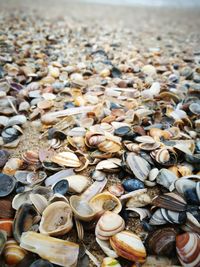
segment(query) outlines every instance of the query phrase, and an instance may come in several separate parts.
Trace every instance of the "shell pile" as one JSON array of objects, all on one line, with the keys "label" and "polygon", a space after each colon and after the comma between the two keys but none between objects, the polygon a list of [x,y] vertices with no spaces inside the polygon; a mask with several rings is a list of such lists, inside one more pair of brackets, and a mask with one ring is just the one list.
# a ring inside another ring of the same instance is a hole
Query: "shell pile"
[{"label": "shell pile", "polygon": [[[154,39],[159,45],[155,47],[143,46],[142,34],[135,34],[119,24],[115,29],[94,21],[92,26],[73,17],[66,19],[46,20],[45,16],[32,18],[27,12],[13,13],[8,16],[2,13],[0,17],[1,26],[0,43],[2,50],[0,57],[0,260],[0,266],[25,267],[56,267],[95,266],[99,267],[170,266],[200,267],[200,91],[200,52],[191,48],[187,50],[180,40],[185,39],[189,47],[189,38],[179,38],[168,32]],[[192,40],[200,35],[191,33]]]}]

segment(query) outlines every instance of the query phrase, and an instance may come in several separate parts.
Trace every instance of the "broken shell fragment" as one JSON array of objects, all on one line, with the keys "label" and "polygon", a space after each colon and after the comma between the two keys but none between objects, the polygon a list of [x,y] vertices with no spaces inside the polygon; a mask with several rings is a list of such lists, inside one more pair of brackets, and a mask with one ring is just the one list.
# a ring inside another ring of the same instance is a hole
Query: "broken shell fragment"
[{"label": "broken shell fragment", "polygon": [[4,231],[8,237],[12,237],[13,235],[13,219],[0,219],[0,230]]},{"label": "broken shell fragment", "polygon": [[144,263],[146,259],[146,255],[147,256],[145,248],[140,238],[135,234],[129,231],[124,231],[120,232],[110,238],[110,243],[112,247],[116,252],[118,255],[122,257],[131,261],[142,263]]},{"label": "broken shell fragment", "polygon": [[107,240],[102,240],[96,237],[96,241],[101,248],[107,256],[113,258],[117,258],[118,256],[115,251],[114,251],[110,245],[109,241]]},{"label": "broken shell fragment", "polygon": [[71,267],[76,266],[78,258],[79,248],[78,244],[63,240],[43,235],[43,234],[36,233],[31,231],[22,234],[20,246],[25,249],[34,253],[38,254],[41,258],[49,261],[52,263],[57,264],[61,266],[67,267]]},{"label": "broken shell fragment", "polygon": [[0,256],[3,250],[7,240],[7,236],[5,232],[2,230],[0,230]]},{"label": "broken shell fragment", "polygon": [[52,236],[56,236],[63,235],[67,233],[71,230],[73,226],[72,217],[72,211],[68,203],[61,201],[56,201],[48,206],[43,212],[39,228],[40,233]]},{"label": "broken shell fragment", "polygon": [[29,197],[31,202],[38,212],[40,214],[42,214],[45,208],[47,207],[48,203],[47,199],[42,195],[40,194],[36,194],[30,193]]},{"label": "broken shell fragment", "polygon": [[81,193],[89,186],[89,178],[87,176],[79,175],[71,175],[73,176],[69,176],[65,178],[68,181],[69,185],[69,190],[70,192]]},{"label": "broken shell fragment", "polygon": [[54,163],[56,163],[61,166],[70,167],[80,167],[81,163],[76,155],[77,154],[75,154],[71,152],[61,152],[57,154],[51,158],[51,161]]},{"label": "broken shell fragment", "polygon": [[107,240],[112,236],[117,233],[123,230],[124,230],[125,224],[125,223],[121,216],[113,212],[107,211],[101,216],[96,226],[95,232],[96,236],[97,237],[102,240]]}]

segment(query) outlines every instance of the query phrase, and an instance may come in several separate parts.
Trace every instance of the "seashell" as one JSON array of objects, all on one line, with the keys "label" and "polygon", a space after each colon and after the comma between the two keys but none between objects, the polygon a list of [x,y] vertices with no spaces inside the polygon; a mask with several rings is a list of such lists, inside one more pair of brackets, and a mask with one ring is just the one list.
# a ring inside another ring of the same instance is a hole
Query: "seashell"
[{"label": "seashell", "polygon": [[72,168],[68,168],[70,169],[62,170],[52,175],[47,178],[46,177],[45,184],[47,186],[49,186],[57,183],[59,181],[64,179],[62,178],[65,178],[69,176],[73,176],[74,174],[74,172]]},{"label": "seashell", "polygon": [[115,135],[122,137],[128,134],[131,130],[132,129],[128,126],[121,126],[123,127],[119,127],[115,129],[114,134]]},{"label": "seashell", "polygon": [[66,134],[64,132],[57,130],[59,129],[54,128],[50,128],[48,131],[48,138],[49,140],[53,139],[64,140],[66,139]]},{"label": "seashell", "polygon": [[160,164],[164,166],[171,166],[176,164],[177,162],[177,156],[175,152],[170,148],[169,148],[163,147],[165,148],[161,148],[155,151],[151,152],[151,156]]},{"label": "seashell", "polygon": [[108,266],[117,267],[121,267],[120,263],[115,259],[111,257],[108,257],[104,258],[102,263],[101,266],[102,267],[110,267]]},{"label": "seashell", "polygon": [[183,233],[185,234],[178,235],[176,238],[176,249],[180,263],[184,266],[198,267],[200,264],[200,240],[198,235],[194,233]]},{"label": "seashell", "polygon": [[78,196],[74,196],[76,195],[72,196],[71,195],[69,202],[70,200],[70,205],[75,216],[77,218],[83,221],[90,221],[94,218],[96,214],[91,205],[84,199]]},{"label": "seashell", "polygon": [[149,253],[155,255],[172,257],[174,254],[176,246],[176,237],[177,233],[175,229],[173,228],[167,227],[165,228],[159,229],[157,230],[152,233],[150,233],[146,241],[146,246],[148,247]]},{"label": "seashell", "polygon": [[54,194],[60,193],[58,194],[64,195],[68,192],[69,188],[69,183],[67,179],[66,180],[62,180],[58,181],[55,185],[54,183],[52,190],[53,189]]},{"label": "seashell", "polygon": [[140,238],[135,234],[129,231],[123,231],[116,234],[110,238],[110,243],[112,247],[116,252],[118,255],[122,257],[131,261],[142,263],[144,263],[146,259],[146,255],[147,256],[145,248]]},{"label": "seashell", "polygon": [[151,151],[159,148],[160,146],[161,145],[157,142],[156,142],[152,144],[144,143],[139,144],[139,148],[146,151]]},{"label": "seashell", "polygon": [[140,143],[153,144],[155,143],[155,141],[151,136],[145,135],[143,136],[139,136],[135,138],[135,141]]},{"label": "seashell", "polygon": [[92,179],[96,181],[102,181],[106,178],[106,174],[103,172],[98,170],[94,170],[92,173]]},{"label": "seashell", "polygon": [[134,214],[135,214],[139,215],[140,219],[140,221],[141,221],[146,218],[150,218],[150,214],[151,215],[148,209],[140,208],[126,208],[126,210],[134,212]]},{"label": "seashell", "polygon": [[160,93],[160,83],[158,82],[154,82],[149,89],[146,89],[141,92],[141,96],[145,98],[152,98]]},{"label": "seashell", "polygon": [[133,153],[129,153],[126,159],[128,166],[133,173],[136,177],[138,179],[142,181],[144,181],[148,177],[150,169],[150,166],[148,162],[144,159],[138,156],[137,156]]},{"label": "seashell", "polygon": [[22,167],[23,165],[23,161],[17,158],[10,158],[5,165],[2,171],[2,173],[9,175],[14,175],[16,171]]},{"label": "seashell", "polygon": [[146,65],[142,67],[141,71],[148,76],[155,76],[156,74],[156,68],[154,66],[150,65]]},{"label": "seashell", "polygon": [[96,165],[96,170],[101,171],[114,172],[119,171],[119,167],[121,166],[121,160],[117,158],[109,158],[109,159],[101,161]]},{"label": "seashell", "polygon": [[162,208],[157,210],[156,210],[152,216],[149,223],[153,225],[156,225],[168,223],[177,224],[181,224],[185,223],[186,219],[186,213],[184,212],[177,212],[169,210]]},{"label": "seashell", "polygon": [[101,240],[107,240],[112,236],[121,231],[124,230],[125,226],[125,223],[121,216],[113,212],[107,211],[101,216],[101,217],[98,222],[95,229],[95,235]]},{"label": "seashell", "polygon": [[8,199],[0,199],[0,219],[11,218],[15,217],[14,216],[14,211],[12,207],[12,201]]},{"label": "seashell", "polygon": [[[129,208],[138,208],[143,207],[151,203],[151,201],[152,201],[150,197],[146,192],[147,191],[143,189],[139,189],[129,193],[129,199],[126,204],[126,207]],[[127,198],[127,196],[126,195],[122,195],[120,199],[122,200]]]},{"label": "seashell", "polygon": [[106,140],[102,142],[98,145],[98,149],[101,151],[109,153],[115,153],[120,151],[121,149],[121,145],[117,143],[110,140]]},{"label": "seashell", "polygon": [[4,167],[4,166],[8,160],[9,159],[10,153],[8,151],[4,150],[0,150],[0,168]]},{"label": "seashell", "polygon": [[81,196],[82,196],[82,198],[88,201],[97,194],[102,192],[107,183],[107,179],[106,178],[102,181],[96,181],[90,186],[85,191]]},{"label": "seashell", "polygon": [[61,166],[70,167],[80,167],[81,163],[77,156],[75,156],[77,155],[71,152],[61,152],[57,154],[51,158],[51,161],[54,163],[56,163]]},{"label": "seashell", "polygon": [[71,175],[73,176],[69,176],[65,178],[68,181],[69,185],[69,190],[70,192],[81,193],[89,186],[89,178],[85,176],[81,175]]},{"label": "seashell", "polygon": [[30,108],[30,104],[26,101],[22,101],[19,105],[18,111],[19,109],[20,112],[24,111],[28,112]]},{"label": "seashell", "polygon": [[108,187],[109,194],[110,193],[114,195],[114,196],[119,197],[124,194],[124,189],[122,185],[120,184],[115,184]]},{"label": "seashell", "polygon": [[13,226],[13,219],[0,219],[0,230],[5,232],[8,237],[12,237],[13,235],[13,228],[12,230]]},{"label": "seashell", "polygon": [[10,194],[11,194],[15,187],[16,183],[16,181],[13,176],[10,176],[6,174],[2,173],[0,173],[0,197],[4,197],[9,195]]},{"label": "seashell", "polygon": [[39,163],[39,156],[38,152],[34,151],[30,151],[32,150],[28,151],[27,151],[22,154],[22,159],[27,163],[33,165],[38,165]]},{"label": "seashell", "polygon": [[149,173],[149,178],[148,176],[149,180],[150,181],[154,181],[159,173],[159,170],[156,168],[152,168],[154,169],[151,169]]},{"label": "seashell", "polygon": [[79,246],[75,243],[43,235],[43,234],[36,233],[31,231],[22,234],[20,246],[21,247],[27,250],[37,254],[43,259],[50,261],[52,263],[57,264],[61,266],[69,267],[76,266],[78,258],[79,248]]},{"label": "seashell", "polygon": [[43,110],[50,109],[52,106],[53,108],[54,102],[51,100],[42,100],[38,102],[37,105],[38,108]]},{"label": "seashell", "polygon": [[130,141],[127,140],[123,142],[123,144],[130,152],[134,152],[137,153],[141,150],[140,149],[139,145]]},{"label": "seashell", "polygon": [[45,172],[41,171],[40,171],[36,173],[37,172],[25,171],[16,171],[14,177],[15,175],[15,177],[19,182],[23,184],[30,185],[32,186],[42,182],[42,181],[46,179],[47,175]]},{"label": "seashell", "polygon": [[22,233],[30,230],[35,223],[37,223],[38,215],[38,214],[34,207],[30,204],[24,203],[26,204],[22,204],[16,213],[13,224],[13,233],[14,237],[17,242],[20,242],[21,237]]},{"label": "seashell", "polygon": [[68,203],[62,201],[58,201],[51,204],[43,211],[41,221],[39,227],[39,232],[43,234],[52,236],[56,236],[63,235],[67,233],[71,230],[73,226],[72,217],[72,211]]},{"label": "seashell", "polygon": [[122,207],[120,200],[112,194],[111,194],[107,192],[103,192],[103,193],[98,194],[91,198],[89,202],[89,203],[92,208],[96,213],[100,213],[103,211],[111,211],[115,213],[119,213],[121,211]]},{"label": "seashell", "polygon": [[41,259],[39,259],[35,261],[29,266],[32,267],[52,267],[55,266],[48,261]]},{"label": "seashell", "polygon": [[177,179],[176,175],[171,171],[170,171],[167,169],[161,169],[158,174],[156,178],[156,182],[166,188],[170,191],[173,191],[175,187],[174,185]]},{"label": "seashell", "polygon": [[30,197],[29,199],[30,193],[30,191],[25,191],[27,192],[23,192],[16,195],[15,196],[12,201],[12,208],[16,210],[18,210],[22,204],[27,203],[31,204]]},{"label": "seashell", "polygon": [[76,227],[77,233],[79,240],[83,240],[84,238],[84,229],[82,223],[76,218],[74,218],[75,223]]},{"label": "seashell", "polygon": [[74,127],[74,128],[68,131],[67,134],[68,136],[77,137],[81,137],[85,136],[86,132],[86,129],[83,127]]},{"label": "seashell", "polygon": [[122,185],[127,192],[130,192],[136,190],[145,188],[144,187],[144,183],[141,181],[137,179],[129,178],[127,179],[125,179],[122,183]]},{"label": "seashell", "polygon": [[17,140],[20,134],[21,134],[20,131],[17,131],[19,130],[13,127],[9,127],[5,128],[2,132],[1,135],[5,144],[10,143],[16,140],[16,138]]},{"label": "seashell", "polygon": [[15,265],[20,262],[24,258],[27,253],[25,250],[20,247],[14,239],[11,239],[7,241],[4,248],[3,255],[5,261],[9,266],[11,265]]},{"label": "seashell", "polygon": [[29,197],[31,202],[38,212],[40,214],[42,214],[45,208],[47,207],[48,203],[47,199],[43,196],[39,194],[36,194],[30,193]]},{"label": "seashell", "polygon": [[103,251],[108,257],[117,258],[118,256],[115,251],[111,248],[109,241],[105,240],[102,240],[96,237],[96,241]]},{"label": "seashell", "polygon": [[64,196],[58,193],[55,194],[49,198],[49,202],[50,204],[58,201],[63,201],[67,203],[69,203],[68,199]]},{"label": "seashell", "polygon": [[180,196],[174,193],[166,193],[168,194],[160,195],[156,197],[152,200],[152,204],[157,207],[163,208],[174,211],[180,211],[178,212],[185,211],[186,211],[187,207],[187,204],[184,199]]},{"label": "seashell", "polygon": [[8,127],[16,125],[21,125],[26,123],[27,121],[27,120],[26,116],[22,115],[16,115],[12,117],[9,119],[8,125],[7,123],[6,127]]},{"label": "seashell", "polygon": [[4,231],[0,230],[0,254],[1,256],[2,252],[4,249],[7,239],[6,233]]},{"label": "seashell", "polygon": [[161,209],[157,209],[153,214],[149,222],[149,224],[154,225],[161,225],[166,224],[166,221],[161,212]]}]

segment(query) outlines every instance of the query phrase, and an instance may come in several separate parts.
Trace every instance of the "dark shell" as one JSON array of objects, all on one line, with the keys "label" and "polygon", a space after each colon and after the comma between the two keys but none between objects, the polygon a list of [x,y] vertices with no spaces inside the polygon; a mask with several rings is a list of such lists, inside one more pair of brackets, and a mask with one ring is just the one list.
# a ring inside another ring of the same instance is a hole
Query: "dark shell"
[{"label": "dark shell", "polygon": [[0,168],[4,167],[4,166],[8,160],[8,159],[10,155],[10,153],[8,151],[4,150],[0,150]]},{"label": "dark shell", "polygon": [[68,192],[69,188],[69,184],[67,180],[62,180],[58,181],[53,187],[53,190],[54,194],[58,193],[62,195],[64,195]]},{"label": "dark shell", "polygon": [[137,179],[129,178],[131,179],[125,179],[122,183],[122,185],[127,192],[130,192],[136,190],[145,188],[144,187],[144,183],[141,181]]},{"label": "dark shell", "polygon": [[38,214],[34,207],[30,204],[24,203],[26,204],[22,204],[16,213],[13,224],[13,234],[16,241],[20,243],[20,240],[22,233],[27,231],[31,230],[33,225],[38,222],[36,220]]},{"label": "dark shell", "polygon": [[35,261],[29,266],[32,267],[53,267],[54,265],[48,261],[41,259],[39,259]]},{"label": "dark shell", "polygon": [[111,71],[111,76],[114,78],[120,78],[122,75],[121,71],[117,68],[115,67],[113,67]]},{"label": "dark shell", "polygon": [[161,213],[166,221],[173,224],[181,224],[185,223],[187,218],[186,213],[187,212],[177,212],[161,208]]},{"label": "dark shell", "polygon": [[178,198],[180,199],[177,199],[175,194],[170,194],[172,195],[166,194],[164,195],[160,195],[156,197],[152,200],[152,204],[157,207],[168,209],[174,211],[186,211],[187,206],[184,200],[182,201],[180,201],[181,197],[179,195]]},{"label": "dark shell", "polygon": [[131,131],[130,127],[126,126],[122,126],[122,127],[116,129],[114,132],[115,135],[122,137],[126,135]]},{"label": "dark shell", "polygon": [[36,261],[37,257],[36,259],[36,254],[32,254],[28,253],[23,259],[24,260],[22,260],[14,267],[30,267],[31,264],[35,261]]},{"label": "dark shell", "polygon": [[14,190],[16,182],[15,178],[11,176],[1,173],[0,174],[0,197],[4,197],[8,195]]},{"label": "dark shell", "polygon": [[176,237],[177,233],[175,229],[173,228],[168,227],[160,229],[159,229],[152,233],[150,233],[148,237],[146,242],[146,246],[148,249],[150,254],[162,256],[168,256],[172,257],[175,253],[176,245]]},{"label": "dark shell", "polygon": [[1,135],[3,139],[4,143],[8,143],[12,142],[18,138],[21,133],[16,129],[12,127],[8,127],[10,128],[7,128],[3,130]]},{"label": "dark shell", "polygon": [[196,205],[200,204],[200,202],[197,195],[196,190],[196,188],[189,188],[185,190],[184,195],[185,198],[188,204],[192,204]]}]

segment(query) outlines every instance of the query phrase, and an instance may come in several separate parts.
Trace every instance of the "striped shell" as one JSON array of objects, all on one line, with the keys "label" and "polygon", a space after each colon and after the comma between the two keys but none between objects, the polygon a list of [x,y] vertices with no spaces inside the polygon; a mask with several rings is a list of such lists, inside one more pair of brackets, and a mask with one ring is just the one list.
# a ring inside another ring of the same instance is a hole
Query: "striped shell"
[{"label": "striped shell", "polygon": [[11,265],[15,265],[19,262],[25,257],[26,253],[26,251],[20,247],[14,239],[11,239],[6,242],[4,249],[3,254],[6,264]]}]

